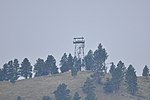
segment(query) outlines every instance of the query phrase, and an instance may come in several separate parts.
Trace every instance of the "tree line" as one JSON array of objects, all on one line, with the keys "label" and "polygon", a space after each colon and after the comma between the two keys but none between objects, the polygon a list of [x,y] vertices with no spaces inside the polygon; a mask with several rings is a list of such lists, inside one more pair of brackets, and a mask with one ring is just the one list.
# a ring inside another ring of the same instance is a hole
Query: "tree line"
[{"label": "tree line", "polygon": [[[81,67],[83,67],[84,66],[86,70],[89,70],[93,72],[92,76],[91,74],[91,78],[92,82],[94,82],[98,84],[102,84],[102,78],[107,74],[108,74],[105,62],[107,61],[108,55],[105,49],[101,44],[99,44],[97,49],[93,52],[94,51],[90,50],[89,51],[82,61],[82,60],[72,56],[71,54],[67,55],[65,52],[61,58],[60,63],[60,69],[61,73],[67,72],[67,71],[71,70],[71,74],[72,76],[76,76],[78,71],[81,71]],[[24,59],[20,65],[19,62],[17,59],[12,60],[7,63],[4,64],[2,69],[0,69],[0,81],[9,81],[13,83],[21,76],[22,76],[26,79],[28,78],[32,78],[33,71],[35,73],[35,77],[42,76],[50,74],[52,75],[55,74],[59,74],[58,67],[56,64],[56,60],[53,55],[48,55],[47,59],[44,62],[44,59],[39,58],[37,59],[35,64],[32,66],[30,62],[27,57]],[[128,91],[133,95],[137,92],[138,88],[137,83],[137,77],[135,69],[133,65],[128,65],[130,66],[126,68],[126,67],[122,61],[119,61],[117,65],[117,66],[113,63],[111,63],[109,73],[111,77],[107,79],[107,80],[104,85],[104,89],[106,93],[108,93],[117,92],[122,84],[122,82],[126,82],[127,83]],[[146,65],[143,70],[142,76],[149,76],[149,69],[147,65]],[[95,95],[94,92],[86,92],[86,89],[84,89],[85,91],[83,92],[87,93],[87,96],[91,96],[89,98]],[[92,99],[91,100],[95,100],[96,99]],[[94,90],[94,88],[91,89]],[[90,100],[90,99],[88,99],[86,100]]]}]

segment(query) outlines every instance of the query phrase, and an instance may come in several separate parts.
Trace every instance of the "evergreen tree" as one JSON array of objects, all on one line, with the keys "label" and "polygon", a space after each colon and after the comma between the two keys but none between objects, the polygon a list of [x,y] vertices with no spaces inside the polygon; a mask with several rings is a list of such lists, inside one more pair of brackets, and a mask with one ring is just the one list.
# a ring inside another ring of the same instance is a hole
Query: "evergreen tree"
[{"label": "evergreen tree", "polygon": [[147,66],[148,65],[146,65],[143,70],[142,76],[149,76],[149,70]]},{"label": "evergreen tree", "polygon": [[53,100],[48,96],[43,96],[42,100]]},{"label": "evergreen tree", "polygon": [[123,81],[125,72],[125,67],[123,62],[122,61],[118,61],[120,62],[118,63],[116,68],[115,69],[112,74],[112,79],[111,80],[113,83],[114,88],[113,88],[115,91],[119,89],[122,81]]},{"label": "evergreen tree", "polygon": [[40,76],[45,75],[46,72],[44,71],[46,71],[45,64],[44,60],[39,58],[38,59],[37,61],[36,59],[36,64],[34,65],[35,77],[36,77]]},{"label": "evergreen tree", "polygon": [[4,79],[4,74],[2,69],[0,69],[0,81],[3,81]]},{"label": "evergreen tree", "polygon": [[135,95],[138,89],[137,86],[137,79],[136,72],[133,66],[131,65],[130,64],[126,72],[126,81],[128,85],[127,89],[128,89],[129,92],[133,95]]},{"label": "evergreen tree", "polygon": [[78,92],[75,92],[73,99],[74,100],[80,100],[82,98],[80,97]]},{"label": "evergreen tree", "polygon": [[24,78],[25,76],[25,79],[33,77],[32,76],[32,68],[31,64],[27,58],[25,58],[21,64],[21,74]]},{"label": "evergreen tree", "polygon": [[69,54],[67,61],[67,65],[69,70],[73,67],[74,63],[74,60],[71,54]]},{"label": "evergreen tree", "polygon": [[[61,65],[60,69],[62,73],[69,71],[68,62],[67,54],[65,53],[64,53],[60,61],[60,65]],[[69,63],[71,64],[71,62]],[[71,67],[71,65],[69,66]]]},{"label": "evergreen tree", "polygon": [[48,75],[49,73],[53,74],[57,74],[58,73],[58,69],[56,65],[56,60],[52,55],[48,55],[47,60],[45,62],[45,66],[46,70],[47,70],[45,74]]},{"label": "evergreen tree", "polygon": [[20,70],[19,63],[18,59],[14,59],[13,65],[14,75],[14,79],[17,80],[19,78],[20,74]]},{"label": "evergreen tree", "polygon": [[12,60],[5,64],[4,65],[2,71],[1,69],[3,76],[3,80],[9,81],[13,83],[15,82],[15,79],[16,81],[19,77],[19,64],[17,59],[15,59],[14,62]]},{"label": "evergreen tree", "polygon": [[95,69],[96,70],[102,72],[105,70],[104,66],[103,66],[108,56],[106,51],[103,47],[102,49],[102,45],[100,43],[98,47],[98,48],[94,53]]},{"label": "evergreen tree", "polygon": [[116,66],[115,66],[113,62],[112,65],[111,64],[109,72],[112,74],[114,71]]},{"label": "evergreen tree", "polygon": [[104,76],[104,72],[106,71],[105,64],[104,64],[108,56],[106,51],[103,47],[102,49],[102,45],[100,43],[98,47],[98,48],[94,53],[94,69],[93,67],[94,75],[93,76],[95,80],[99,83],[101,83],[101,77]]},{"label": "evergreen tree", "polygon": [[11,83],[15,83],[15,77],[17,72],[15,72],[13,64],[13,61],[12,60],[8,62],[8,69],[9,67],[7,74],[8,79]]},{"label": "evergreen tree", "polygon": [[67,89],[67,85],[63,83],[61,84],[56,88],[58,89],[53,92],[55,96],[56,100],[71,100],[71,96],[69,95],[70,91],[71,90]]},{"label": "evergreen tree", "polygon": [[87,55],[86,55],[84,59],[85,63],[86,70],[92,70],[94,67],[94,60],[93,51],[91,50],[90,49]]},{"label": "evergreen tree", "polygon": [[95,86],[93,84],[93,80],[92,80],[89,78],[88,77],[84,83],[83,87],[82,88],[83,91],[86,95],[85,100],[97,100],[96,97],[95,92],[94,94],[95,88]]},{"label": "evergreen tree", "polygon": [[8,75],[9,76],[8,74],[9,72],[9,67],[7,63],[6,62],[3,66],[2,73],[3,71],[3,80],[8,81],[9,79]]}]

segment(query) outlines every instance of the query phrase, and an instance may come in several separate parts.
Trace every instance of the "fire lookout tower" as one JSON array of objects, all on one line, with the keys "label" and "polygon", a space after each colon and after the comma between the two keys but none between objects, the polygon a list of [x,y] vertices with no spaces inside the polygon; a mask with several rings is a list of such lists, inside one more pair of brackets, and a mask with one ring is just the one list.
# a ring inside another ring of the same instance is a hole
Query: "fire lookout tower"
[{"label": "fire lookout tower", "polygon": [[79,59],[83,60],[84,56],[84,52],[85,42],[84,37],[76,37],[78,38],[74,38],[73,44],[75,45],[74,56],[78,57],[76,58]]}]

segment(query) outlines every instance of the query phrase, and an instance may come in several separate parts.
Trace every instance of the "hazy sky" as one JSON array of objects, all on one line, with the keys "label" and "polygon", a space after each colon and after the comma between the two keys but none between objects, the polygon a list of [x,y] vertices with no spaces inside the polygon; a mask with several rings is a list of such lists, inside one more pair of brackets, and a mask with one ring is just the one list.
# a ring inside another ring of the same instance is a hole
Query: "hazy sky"
[{"label": "hazy sky", "polygon": [[86,41],[85,50],[86,54],[89,49],[95,50],[100,42],[107,51],[109,56],[107,62],[115,62],[115,65],[120,59],[124,62],[127,67],[131,63],[136,69],[139,75],[145,65],[150,66],[150,0],[0,0],[0,66],[9,61],[15,58],[19,59],[20,63],[26,57],[34,64],[37,58],[41,58],[46,59],[48,55],[52,54],[57,60],[59,65],[59,61],[63,54],[65,52],[74,54],[73,37],[84,36]]}]

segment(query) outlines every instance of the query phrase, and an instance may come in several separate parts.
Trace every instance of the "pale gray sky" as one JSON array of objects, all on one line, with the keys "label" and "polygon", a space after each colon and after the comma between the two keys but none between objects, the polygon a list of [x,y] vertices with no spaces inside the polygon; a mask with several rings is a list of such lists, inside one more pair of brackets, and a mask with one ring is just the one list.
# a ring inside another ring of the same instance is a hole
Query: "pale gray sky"
[{"label": "pale gray sky", "polygon": [[107,62],[113,61],[116,65],[120,59],[124,62],[127,67],[131,63],[136,69],[139,75],[140,74],[145,64],[146,65],[150,66],[150,4],[150,0],[0,0],[0,66],[12,59],[18,58],[20,62],[26,57],[34,64],[37,58],[41,58],[45,59],[50,53],[59,61],[64,52],[71,53],[73,54],[74,47],[72,42],[74,37],[84,36],[86,40],[86,46],[85,48],[86,54],[89,49],[95,50],[100,42],[107,51],[109,55]]}]

